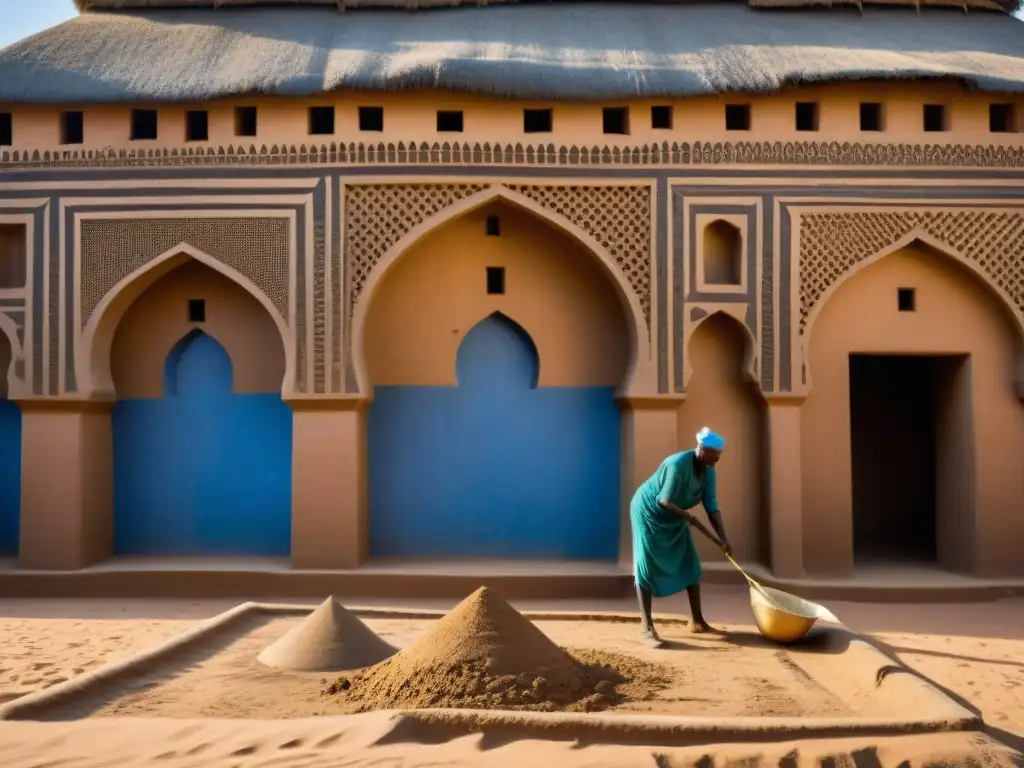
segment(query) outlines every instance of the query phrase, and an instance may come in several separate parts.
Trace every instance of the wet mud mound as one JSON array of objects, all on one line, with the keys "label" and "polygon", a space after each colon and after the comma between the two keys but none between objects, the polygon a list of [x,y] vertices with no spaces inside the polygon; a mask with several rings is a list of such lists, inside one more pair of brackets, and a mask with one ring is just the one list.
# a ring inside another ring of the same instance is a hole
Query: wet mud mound
[{"label": "wet mud mound", "polygon": [[472,594],[437,623],[431,631],[393,657],[352,677],[339,678],[324,691],[324,696],[337,697],[358,711],[398,708],[457,708],[598,711],[621,702],[628,696],[657,691],[662,676],[657,666],[620,654],[587,650],[574,656],[561,648],[493,591],[485,587]]},{"label": "wet mud mound", "polygon": [[334,597],[330,597],[298,625],[264,650],[257,658],[261,663],[274,668],[293,671],[333,671],[350,670],[368,667],[392,656],[397,650],[382,639],[357,617],[342,606]]}]

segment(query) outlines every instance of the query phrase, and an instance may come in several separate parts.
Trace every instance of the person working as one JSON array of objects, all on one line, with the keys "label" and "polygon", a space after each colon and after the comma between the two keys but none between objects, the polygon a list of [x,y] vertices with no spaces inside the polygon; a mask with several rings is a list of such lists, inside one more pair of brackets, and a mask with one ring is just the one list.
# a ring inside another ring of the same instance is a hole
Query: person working
[{"label": "person working", "polygon": [[[727,554],[731,553],[717,501],[716,465],[725,447],[725,439],[705,427],[696,435],[698,447],[667,457],[652,476],[638,488],[630,504],[635,580],[643,624],[642,635],[651,642],[661,644],[652,619],[652,597],[666,597],[686,589],[691,609],[691,630],[696,633],[712,631],[702,613],[700,586],[702,568],[692,537],[691,526],[695,527],[715,543]],[[715,532],[711,532],[688,510],[701,503]]]}]

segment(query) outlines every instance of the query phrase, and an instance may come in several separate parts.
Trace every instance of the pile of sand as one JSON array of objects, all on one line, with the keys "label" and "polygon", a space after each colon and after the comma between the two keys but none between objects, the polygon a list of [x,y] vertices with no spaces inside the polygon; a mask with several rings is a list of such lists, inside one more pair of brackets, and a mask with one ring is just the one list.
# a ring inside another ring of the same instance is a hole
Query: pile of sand
[{"label": "pile of sand", "polygon": [[586,665],[573,658],[494,592],[484,586],[471,595],[438,622],[430,632],[388,660],[351,678],[340,678],[325,691],[325,695],[343,697],[345,703],[360,711],[394,708],[423,708],[427,707],[542,710],[569,709],[589,711],[603,709],[622,700],[614,685],[626,680],[600,661],[612,659],[596,659],[590,651]]},{"label": "pile of sand", "polygon": [[259,661],[268,666],[280,669],[298,671],[335,671],[357,669],[375,664],[396,654],[396,649],[384,641],[357,617],[342,606],[334,597],[330,597],[302,622],[264,650],[258,657]]}]

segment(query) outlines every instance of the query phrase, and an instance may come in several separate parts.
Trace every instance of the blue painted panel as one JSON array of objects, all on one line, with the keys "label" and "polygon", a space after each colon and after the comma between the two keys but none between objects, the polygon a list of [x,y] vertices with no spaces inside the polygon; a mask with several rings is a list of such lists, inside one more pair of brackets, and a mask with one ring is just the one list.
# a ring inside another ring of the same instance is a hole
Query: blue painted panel
[{"label": "blue painted panel", "polygon": [[526,333],[502,315],[492,315],[467,334],[457,356],[458,387],[377,387],[368,420],[370,547],[374,556],[487,556],[586,559],[616,558],[619,550],[620,418],[611,387],[536,388],[538,368],[536,349]]},{"label": "blue painted panel", "polygon": [[231,394],[232,370],[229,355],[214,339],[198,331],[183,338],[169,354],[165,366],[165,397],[154,399],[121,400],[113,408],[115,549],[118,554],[176,555],[286,555],[290,552],[292,431],[291,411],[278,394]]},{"label": "blue painted panel", "polygon": [[7,400],[0,400],[0,555],[16,555],[18,550],[20,523],[21,459],[22,454],[21,445],[21,411],[15,403]]}]

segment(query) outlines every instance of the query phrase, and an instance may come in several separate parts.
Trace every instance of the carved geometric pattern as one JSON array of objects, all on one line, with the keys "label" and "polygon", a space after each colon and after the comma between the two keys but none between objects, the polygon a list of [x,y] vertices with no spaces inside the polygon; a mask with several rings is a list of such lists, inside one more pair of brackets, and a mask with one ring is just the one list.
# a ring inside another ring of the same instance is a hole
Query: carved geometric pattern
[{"label": "carved geometric pattern", "polygon": [[215,258],[239,272],[263,291],[288,323],[289,299],[289,222],[285,218],[230,218],[132,219],[86,219],[81,221],[81,306],[80,323],[83,328],[102,298],[120,281],[156,257],[181,243],[185,243]]},{"label": "carved geometric pattern", "polygon": [[412,229],[449,206],[486,188],[484,184],[373,184],[347,186],[345,194],[345,245],[349,277],[349,317],[370,273],[383,256]]},{"label": "carved geometric pattern", "polygon": [[511,189],[561,216],[593,237],[614,259],[636,293],[649,328],[650,323],[651,221],[651,190],[645,186],[610,186],[582,185],[564,186],[508,185]]},{"label": "carved geometric pattern", "polygon": [[0,151],[0,167],[151,167],[297,165],[518,165],[535,166],[761,164],[784,165],[850,165],[973,167],[1024,167],[1024,147],[988,145],[867,144],[830,142],[664,142],[622,147],[541,144],[437,143],[409,141],[393,143],[336,143],[316,145],[234,145],[200,148],[65,150]]},{"label": "carved geometric pattern", "polygon": [[326,298],[326,238],[324,217],[318,214],[314,218],[313,300],[314,384],[314,393],[325,394],[327,385],[327,367],[326,328],[328,320]]},{"label": "carved geometric pattern", "polygon": [[983,210],[911,210],[892,212],[815,213],[802,215],[800,229],[800,331],[802,336],[811,312],[828,289],[859,262],[870,257],[915,231],[923,232],[951,247],[965,259],[972,262],[1009,296],[1018,311],[1024,313],[1024,216],[1014,212]]}]

